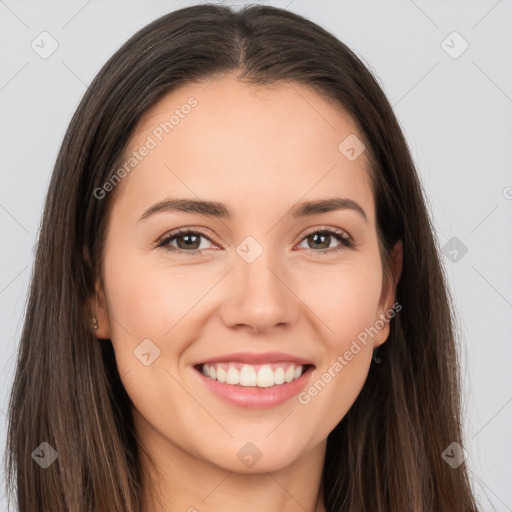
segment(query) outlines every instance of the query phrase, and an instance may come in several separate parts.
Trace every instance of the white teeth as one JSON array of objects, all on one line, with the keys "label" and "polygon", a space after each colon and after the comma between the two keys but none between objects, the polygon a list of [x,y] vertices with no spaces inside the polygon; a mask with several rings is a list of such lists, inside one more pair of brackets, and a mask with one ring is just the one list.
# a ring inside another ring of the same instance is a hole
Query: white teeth
[{"label": "white teeth", "polygon": [[257,377],[255,369],[249,365],[244,365],[241,369],[239,377],[239,384],[243,386],[256,386],[257,382]]},{"label": "white teeth", "polygon": [[257,374],[257,387],[269,387],[274,385],[274,373],[269,365],[265,365],[260,368]]},{"label": "white teeth", "polygon": [[274,383],[278,385],[281,384],[283,384],[285,381],[285,373],[283,369],[283,368],[280,367],[276,369],[274,373]]},{"label": "white teeth", "polygon": [[236,368],[232,367],[231,366],[228,370],[226,378],[226,383],[229,384],[239,384],[240,380],[240,376],[239,372]]},{"label": "white teeth", "polygon": [[226,382],[227,375],[226,374],[225,370],[221,367],[219,366],[217,369],[217,380],[222,383]]},{"label": "white teeth", "polygon": [[303,366],[292,363],[259,365],[253,366],[248,364],[232,363],[215,363],[213,364],[203,364],[202,371],[204,375],[220,382],[232,385],[240,385],[246,387],[259,387],[264,388],[291,382],[301,376],[303,372]]}]

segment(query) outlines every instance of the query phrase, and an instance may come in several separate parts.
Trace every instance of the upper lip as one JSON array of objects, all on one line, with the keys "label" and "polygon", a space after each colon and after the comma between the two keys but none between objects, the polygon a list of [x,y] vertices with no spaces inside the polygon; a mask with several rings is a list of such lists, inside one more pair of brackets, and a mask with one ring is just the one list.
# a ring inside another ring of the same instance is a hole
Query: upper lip
[{"label": "upper lip", "polygon": [[231,353],[203,360],[196,364],[209,364],[221,362],[237,362],[249,364],[261,364],[283,362],[293,362],[300,365],[313,365],[312,362],[300,357],[294,355],[281,352],[267,352],[263,353],[245,352],[240,352],[236,353]]}]

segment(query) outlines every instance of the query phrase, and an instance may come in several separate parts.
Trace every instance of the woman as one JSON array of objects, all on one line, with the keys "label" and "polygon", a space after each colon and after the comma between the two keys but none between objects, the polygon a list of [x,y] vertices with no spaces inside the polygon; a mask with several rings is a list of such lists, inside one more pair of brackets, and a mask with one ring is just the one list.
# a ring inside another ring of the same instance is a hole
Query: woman
[{"label": "woman", "polygon": [[10,405],[8,451],[11,488],[15,482],[19,511],[37,511],[305,510],[312,511],[477,511],[462,454],[458,364],[448,294],[421,186],[405,141],[391,107],[372,75],[346,46],[322,28],[295,14],[275,7],[251,6],[236,12],[225,6],[195,5],[164,16],[139,31],[107,62],[87,91],[72,120],[59,153],[47,197]]}]

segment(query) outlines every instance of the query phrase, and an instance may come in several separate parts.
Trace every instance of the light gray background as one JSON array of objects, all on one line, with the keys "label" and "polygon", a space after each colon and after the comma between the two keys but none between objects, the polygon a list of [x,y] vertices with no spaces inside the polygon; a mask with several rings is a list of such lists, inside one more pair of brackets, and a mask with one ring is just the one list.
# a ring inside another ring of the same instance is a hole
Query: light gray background
[{"label": "light gray background", "polygon": [[[467,460],[482,510],[512,511],[512,369],[512,228],[512,0],[459,1],[325,1],[283,0],[264,3],[288,8],[324,26],[352,48],[374,72],[391,101],[412,150],[428,196],[441,246],[456,236],[469,250],[443,255],[460,320]],[[67,124],[87,86],[103,64],[128,37],[161,14],[198,2],[176,1],[64,1],[56,2],[0,0],[0,81],[1,129],[0,224],[0,343],[1,351],[0,442],[5,442],[5,415],[33,259],[32,247],[36,240],[47,184]],[[42,31],[48,31],[60,46],[51,56],[43,60],[30,46]],[[445,49],[455,55],[465,44],[451,32],[457,31],[470,47],[455,59]]]}]

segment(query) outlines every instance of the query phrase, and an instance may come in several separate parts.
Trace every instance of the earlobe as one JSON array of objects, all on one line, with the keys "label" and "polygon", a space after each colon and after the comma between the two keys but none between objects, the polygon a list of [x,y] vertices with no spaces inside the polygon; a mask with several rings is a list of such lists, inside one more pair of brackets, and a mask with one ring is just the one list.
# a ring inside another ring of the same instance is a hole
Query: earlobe
[{"label": "earlobe", "polygon": [[110,331],[110,325],[108,311],[102,285],[101,284],[98,278],[95,284],[95,292],[94,297],[91,297],[91,309],[92,313],[91,324],[94,335],[100,339],[110,339],[111,336]]},{"label": "earlobe", "polygon": [[[90,296],[89,304],[90,308],[89,321],[92,331],[95,337],[101,339],[110,339],[110,327],[108,311],[103,286],[100,279],[96,277],[94,285],[95,289],[94,296]],[[93,273],[93,266],[87,248],[84,248],[83,255],[86,262],[91,272]]]},{"label": "earlobe", "polygon": [[378,317],[384,324],[382,328],[374,339],[373,347],[378,347],[386,341],[389,335],[390,326],[389,325],[389,320],[390,310],[395,311],[394,303],[395,305],[396,288],[402,273],[403,263],[403,245],[402,240],[398,240],[393,247],[391,251],[390,274],[383,290],[383,294],[378,313]]}]

